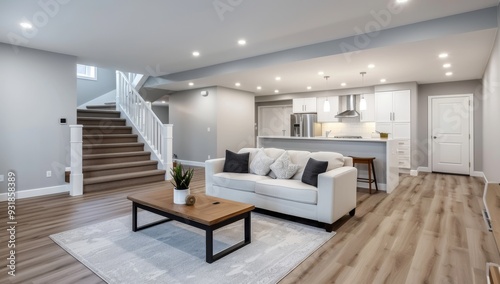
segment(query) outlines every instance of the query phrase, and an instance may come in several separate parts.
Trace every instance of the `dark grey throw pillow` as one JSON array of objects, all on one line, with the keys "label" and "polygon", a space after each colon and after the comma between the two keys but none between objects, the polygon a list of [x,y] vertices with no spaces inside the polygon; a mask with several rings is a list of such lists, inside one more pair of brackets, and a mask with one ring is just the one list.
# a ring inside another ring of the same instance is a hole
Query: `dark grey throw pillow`
[{"label": "dark grey throw pillow", "polygon": [[310,158],[307,163],[303,173],[301,181],[304,183],[317,187],[318,181],[318,175],[325,172],[328,166],[328,161],[319,161],[312,158]]},{"label": "dark grey throw pillow", "polygon": [[239,154],[226,150],[226,154],[223,172],[242,173],[248,173],[249,155],[251,153],[243,153]]}]

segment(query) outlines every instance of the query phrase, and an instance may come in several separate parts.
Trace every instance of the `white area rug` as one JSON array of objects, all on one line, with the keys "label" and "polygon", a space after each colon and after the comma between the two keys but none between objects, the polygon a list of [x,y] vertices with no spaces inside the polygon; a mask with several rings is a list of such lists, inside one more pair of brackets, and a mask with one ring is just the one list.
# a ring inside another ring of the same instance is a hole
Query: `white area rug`
[{"label": "white area rug", "polygon": [[[328,233],[322,229],[296,223],[252,212],[252,243],[210,264],[205,262],[205,231],[174,221],[165,223],[133,233],[131,229],[131,217],[124,217],[56,234],[50,236],[54,241],[108,283],[265,283],[276,283],[286,275],[328,240],[336,233]],[[239,221],[218,230],[214,234],[214,253],[243,240],[243,222]],[[158,219],[158,216],[148,212],[139,212],[139,226]]]}]

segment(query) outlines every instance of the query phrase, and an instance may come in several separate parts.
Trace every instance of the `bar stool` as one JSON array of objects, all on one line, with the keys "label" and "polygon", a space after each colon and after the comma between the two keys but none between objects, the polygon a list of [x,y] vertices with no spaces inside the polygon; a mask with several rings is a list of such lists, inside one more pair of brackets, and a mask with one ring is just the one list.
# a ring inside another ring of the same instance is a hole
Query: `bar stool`
[{"label": "bar stool", "polygon": [[[376,191],[378,191],[378,187],[376,177],[375,171],[374,164],[375,157],[351,157],[353,160],[353,167],[357,164],[363,164],[367,165],[368,169],[368,178],[362,178],[358,177],[357,180],[360,182],[365,182],[369,184],[369,193],[372,194],[372,183],[376,183],[375,184]],[[372,175],[373,173],[373,177],[372,179]]]}]

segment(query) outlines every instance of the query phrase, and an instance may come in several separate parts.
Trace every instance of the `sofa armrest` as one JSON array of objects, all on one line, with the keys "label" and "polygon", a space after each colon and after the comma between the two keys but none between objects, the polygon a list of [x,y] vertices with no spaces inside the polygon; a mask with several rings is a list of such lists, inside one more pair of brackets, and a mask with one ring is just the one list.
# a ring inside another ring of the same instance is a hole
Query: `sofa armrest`
[{"label": "sofa armrest", "polygon": [[213,177],[215,174],[223,172],[224,165],[225,161],[225,158],[219,158],[217,159],[213,159],[205,161],[205,174],[206,190],[206,194],[209,195],[214,195],[213,190]]},{"label": "sofa armrest", "polygon": [[356,207],[357,175],[357,169],[350,166],[344,166],[318,175],[318,221],[330,224],[334,222]]}]

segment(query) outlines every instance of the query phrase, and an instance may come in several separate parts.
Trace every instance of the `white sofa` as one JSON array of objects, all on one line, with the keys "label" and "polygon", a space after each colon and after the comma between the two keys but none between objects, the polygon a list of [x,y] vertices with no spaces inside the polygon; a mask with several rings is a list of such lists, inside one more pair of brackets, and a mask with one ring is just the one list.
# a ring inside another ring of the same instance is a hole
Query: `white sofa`
[{"label": "white sofa", "polygon": [[[318,152],[296,151],[289,150],[290,161],[301,166],[296,174],[290,179],[273,179],[269,175],[264,176],[248,173],[235,173],[223,172],[225,158],[207,160],[205,164],[206,184],[206,194],[226,199],[252,204],[259,208],[318,221],[325,224],[326,231],[331,231],[333,223],[346,214],[355,215],[356,199],[357,170],[352,165],[352,158],[333,152]],[[309,158],[329,162],[326,172],[318,175],[318,187],[301,182],[302,174]],[[270,158],[277,159],[286,150],[273,148],[267,148],[263,150]],[[243,148],[238,153],[249,152],[249,165],[259,149],[258,148]]]}]

